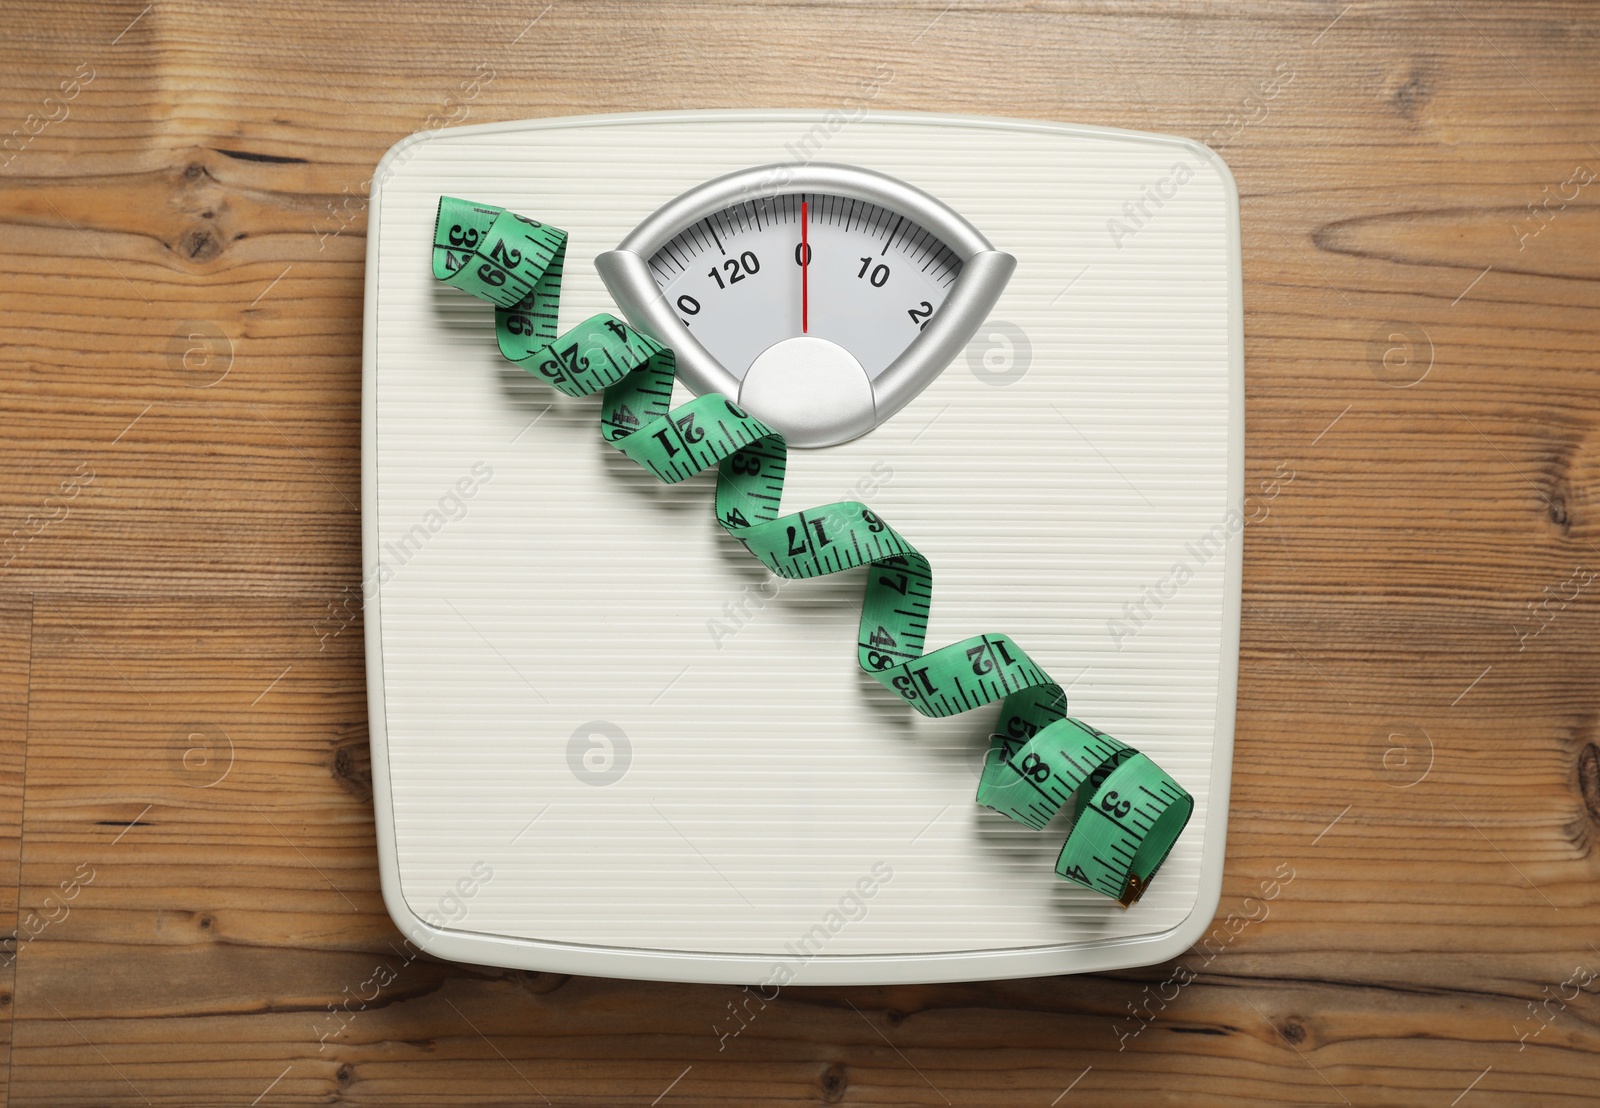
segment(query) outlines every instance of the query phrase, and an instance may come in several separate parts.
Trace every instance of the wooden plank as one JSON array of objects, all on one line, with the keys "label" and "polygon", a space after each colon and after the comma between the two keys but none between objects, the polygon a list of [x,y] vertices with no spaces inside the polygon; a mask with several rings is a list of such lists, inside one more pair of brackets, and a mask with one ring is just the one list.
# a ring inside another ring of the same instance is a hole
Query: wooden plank
[{"label": "wooden plank", "polygon": [[[77,76],[67,113],[0,157],[0,368],[0,526],[7,599],[0,608],[0,867],[21,848],[20,872],[0,883],[25,917],[93,873],[16,962],[11,1098],[15,1104],[272,1103],[1087,1103],[1588,1103],[1600,1044],[1594,1018],[1600,968],[1595,841],[1600,825],[1595,592],[1597,450],[1596,181],[1573,192],[1576,167],[1598,170],[1600,12],[1570,1],[1497,9],[1392,3],[1174,8],[1151,4],[660,4],[627,9],[569,0],[544,8],[439,12],[392,3],[330,10],[17,4],[0,89],[0,117],[22,126]],[[389,144],[430,124],[691,106],[849,106],[874,81],[869,107],[1045,118],[1191,135],[1221,149],[1243,194],[1249,480],[1271,512],[1246,530],[1244,639],[1226,886],[1211,939],[1168,966],[1084,978],[874,989],[794,989],[764,1003],[732,990],[485,971],[412,956],[386,919],[376,888],[358,624],[332,637],[324,615],[358,580],[359,361],[366,179]]]},{"label": "wooden plank", "polygon": [[[154,1054],[130,1054],[119,1038],[124,1024],[195,1016],[291,1022],[316,1055],[312,1018],[393,933],[378,895],[368,776],[364,779],[364,690],[358,642],[347,636],[318,641],[308,604],[291,600],[106,600],[40,595],[36,610],[41,651],[31,732],[32,837],[23,858],[23,900],[29,908],[66,879],[82,884],[68,917],[34,940],[18,964],[30,1030],[16,1041],[19,1054],[33,1060],[11,1094],[15,1103],[173,1096],[191,1103],[219,1093],[206,1066],[167,1077],[159,1067],[182,1040],[143,1039]],[[108,1028],[97,1020],[107,1010],[118,1014]],[[255,1082],[247,1066],[238,1080]]]},{"label": "wooden plank", "polygon": [[26,946],[45,922],[38,919],[24,919],[18,909],[18,895],[25,774],[32,602],[29,596],[6,592],[0,594],[0,919],[15,921],[0,938],[0,1036],[5,1041],[0,1049],[0,1090],[9,1090],[11,1031],[16,963],[20,949]]}]

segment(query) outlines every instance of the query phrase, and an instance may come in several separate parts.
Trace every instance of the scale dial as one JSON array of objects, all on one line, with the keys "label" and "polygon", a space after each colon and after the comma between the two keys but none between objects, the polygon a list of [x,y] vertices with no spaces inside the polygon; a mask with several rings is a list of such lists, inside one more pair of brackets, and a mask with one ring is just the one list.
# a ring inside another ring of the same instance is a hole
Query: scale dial
[{"label": "scale dial", "polygon": [[953,209],[904,181],[857,166],[813,163],[751,167],[708,181],[674,198],[642,222],[616,249],[599,255],[594,264],[619,307],[634,325],[674,349],[680,381],[697,394],[717,392],[730,397],[797,447],[827,446],[853,439],[885,421],[918,394],[964,348],[1003,290],[1017,264]]},{"label": "scale dial", "polygon": [[[899,356],[939,310],[963,263],[947,245],[912,219],[869,201],[828,194],[789,193],[739,203],[715,212],[684,229],[651,257],[648,264],[660,290],[685,327],[734,377],[742,380],[757,357],[776,343],[805,333],[835,343],[851,354],[869,379],[875,379]],[[802,210],[806,218],[805,236],[801,232]]]}]

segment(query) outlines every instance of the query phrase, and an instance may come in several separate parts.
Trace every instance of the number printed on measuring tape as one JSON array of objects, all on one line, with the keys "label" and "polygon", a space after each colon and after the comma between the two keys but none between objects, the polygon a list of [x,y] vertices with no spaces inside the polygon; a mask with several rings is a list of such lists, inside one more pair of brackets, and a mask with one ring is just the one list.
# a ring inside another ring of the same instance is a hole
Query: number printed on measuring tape
[{"label": "number printed on measuring tape", "polygon": [[[442,196],[434,233],[434,277],[494,304],[497,336],[502,354],[568,396],[602,392],[599,427],[605,441],[664,482],[677,483],[716,465],[715,516],[720,525],[773,573],[801,580],[868,566],[857,644],[858,665],[890,692],[924,716],[945,717],[1001,701],[999,723],[977,788],[977,802],[1034,829],[1042,829],[1074,798],[1074,822],[1056,864],[1057,875],[1130,905],[1142,896],[1192,814],[1193,798],[1146,756],[1068,714],[1065,693],[1013,638],[999,633],[982,634],[924,652],[934,584],[930,562],[876,512],[852,500],[780,514],[788,451],[784,439],[726,398],[713,392],[669,408],[676,367],[674,352],[610,314],[599,314],[558,335],[557,320],[567,235],[559,229],[490,205]],[[759,272],[761,259],[747,251],[709,274],[722,287]],[[859,278],[879,286],[889,280],[889,268],[865,258]],[[925,302],[907,311],[913,323],[924,324],[933,309]],[[685,316],[697,313],[701,305],[685,294],[676,305]]]}]

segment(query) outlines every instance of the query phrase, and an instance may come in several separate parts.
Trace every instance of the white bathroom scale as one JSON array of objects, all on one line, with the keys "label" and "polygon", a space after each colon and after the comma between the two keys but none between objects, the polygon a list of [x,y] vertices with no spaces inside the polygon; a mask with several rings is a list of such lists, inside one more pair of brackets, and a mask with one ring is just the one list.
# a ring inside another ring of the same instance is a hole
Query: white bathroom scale
[{"label": "white bathroom scale", "polygon": [[[402,140],[382,160],[371,190],[363,359],[363,543],[366,646],[376,822],[385,904],[403,933],[435,956],[476,964],[629,978],[778,985],[956,981],[1099,971],[1163,962],[1191,946],[1211,923],[1221,889],[1236,696],[1243,512],[1243,356],[1238,196],[1228,169],[1202,145],[1179,138],[1053,123],[897,113],[754,110],[675,112],[536,120],[435,131]],[[719,392],[790,437],[783,511],[856,500],[922,551],[933,567],[926,647],[1003,632],[1066,690],[1070,714],[1142,752],[1194,799],[1193,815],[1146,891],[1131,906],[1055,874],[1073,805],[1038,831],[973,802],[998,707],[927,719],[864,671],[856,650],[868,566],[806,581],[778,578],[717,524],[714,469],[666,485],[600,437],[601,397],[566,397],[498,352],[493,306],[435,279],[430,262],[441,195],[493,206],[567,231],[559,328],[608,311],[677,352],[673,404]]]}]

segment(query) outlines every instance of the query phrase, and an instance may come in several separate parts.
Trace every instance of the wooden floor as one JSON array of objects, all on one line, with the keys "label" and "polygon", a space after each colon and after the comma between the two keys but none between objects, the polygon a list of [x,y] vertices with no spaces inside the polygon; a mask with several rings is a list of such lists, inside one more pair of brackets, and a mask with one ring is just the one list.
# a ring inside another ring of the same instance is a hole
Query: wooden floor
[{"label": "wooden floor", "polygon": [[[788,4],[275,5],[6,3],[0,60],[0,421],[0,910],[18,921],[0,969],[0,1076],[12,1105],[871,1104],[884,1105],[1589,1104],[1600,1096],[1600,507],[1600,13],[1593,5],[1008,3]],[[1049,119],[1190,135],[1221,150],[1243,195],[1249,487],[1293,473],[1266,519],[1247,529],[1239,715],[1225,889],[1215,937],[1173,964],[1119,974],[952,986],[790,989],[722,1050],[715,1032],[737,990],[476,970],[405,955],[378,895],[360,626],[339,615],[359,587],[359,389],[366,183],[386,147],[439,123],[701,106],[837,106],[876,76],[875,106]],[[330,1016],[383,965],[395,979],[356,1016]]]}]

